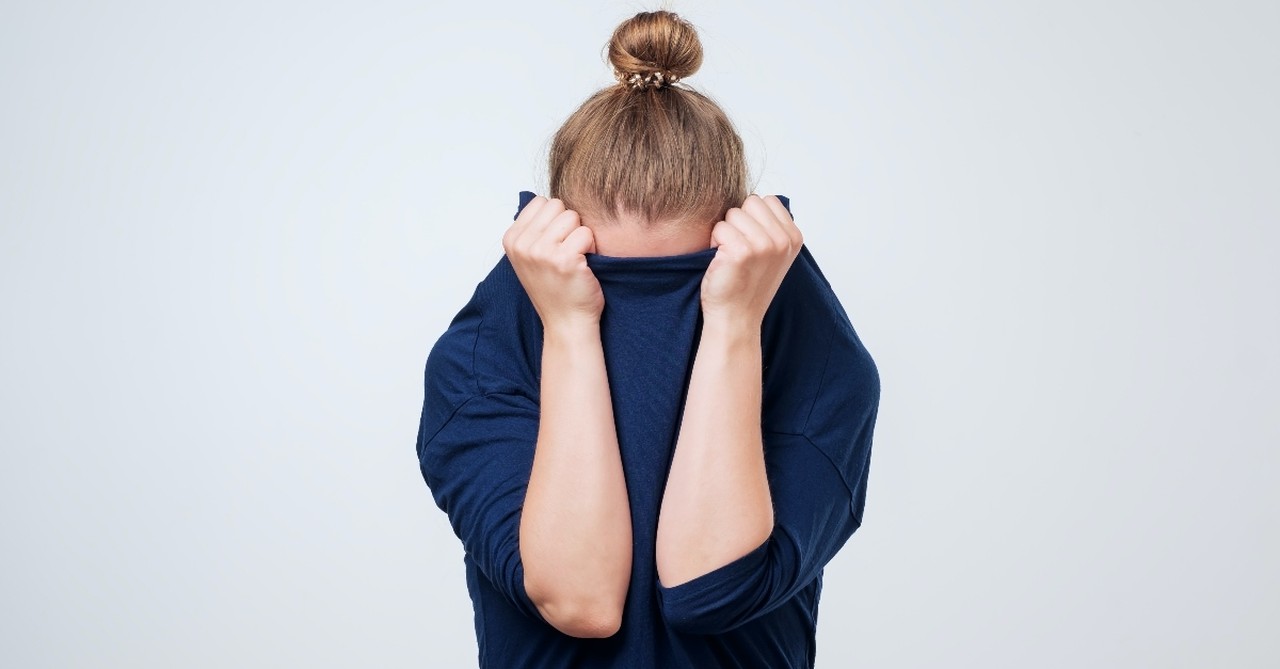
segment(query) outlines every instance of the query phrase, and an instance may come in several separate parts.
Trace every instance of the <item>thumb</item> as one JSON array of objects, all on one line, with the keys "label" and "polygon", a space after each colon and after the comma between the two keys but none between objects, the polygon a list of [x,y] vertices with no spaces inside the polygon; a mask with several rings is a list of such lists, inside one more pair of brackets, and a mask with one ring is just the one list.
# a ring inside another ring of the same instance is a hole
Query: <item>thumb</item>
[{"label": "thumb", "polygon": [[712,227],[710,239],[709,248],[717,248],[723,241],[721,237],[723,233],[723,227],[727,225],[725,221],[720,221]]},{"label": "thumb", "polygon": [[580,225],[567,235],[563,242],[566,248],[578,254],[595,253],[596,248],[595,243],[594,236],[590,228]]}]

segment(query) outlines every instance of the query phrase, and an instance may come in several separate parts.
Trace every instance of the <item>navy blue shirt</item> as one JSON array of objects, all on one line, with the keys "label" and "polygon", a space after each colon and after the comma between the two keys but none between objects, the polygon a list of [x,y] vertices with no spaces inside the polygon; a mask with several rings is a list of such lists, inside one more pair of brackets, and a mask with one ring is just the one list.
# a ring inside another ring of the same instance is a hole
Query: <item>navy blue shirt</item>
[{"label": "navy blue shirt", "polygon": [[[518,542],[520,516],[538,433],[542,326],[539,318],[505,255],[495,265],[428,354],[417,451],[424,480],[462,543],[482,668],[810,668],[814,666],[816,621],[824,567],[861,524],[880,389],[878,370],[808,249],[802,247],[762,322],[762,432],[769,485],[776,513],[772,535],[752,552],[691,581],[667,589],[658,581],[654,557],[657,520],[700,330],[700,283],[716,249],[663,257],[585,256],[605,295],[601,335],[634,531],[632,574],[619,633],[604,639],[580,639],[565,635],[543,620],[525,591]],[[523,190],[516,215],[535,196]]]}]

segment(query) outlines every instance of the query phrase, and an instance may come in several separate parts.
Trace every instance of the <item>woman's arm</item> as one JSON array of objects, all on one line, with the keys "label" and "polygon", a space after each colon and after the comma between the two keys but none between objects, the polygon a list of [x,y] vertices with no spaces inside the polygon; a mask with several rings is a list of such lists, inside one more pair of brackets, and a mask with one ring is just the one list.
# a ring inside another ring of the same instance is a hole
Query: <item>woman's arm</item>
[{"label": "woman's arm", "polygon": [[540,415],[537,443],[521,516],[519,536],[526,591],[544,618],[559,630],[575,637],[606,637],[618,632],[631,570],[632,535],[628,499],[619,451],[599,327],[604,296],[583,255],[594,247],[591,231],[559,201],[539,197],[530,202],[504,237],[504,248],[543,322],[544,339],[541,366]]},{"label": "woman's arm", "polygon": [[671,588],[732,562],[760,546],[771,534],[775,520],[766,473],[761,431],[762,360],[760,327],[765,313],[804,240],[779,199],[751,196],[713,228],[712,245],[719,247],[702,284],[703,329],[690,380],[682,421],[659,517],[655,550],[660,585]]}]

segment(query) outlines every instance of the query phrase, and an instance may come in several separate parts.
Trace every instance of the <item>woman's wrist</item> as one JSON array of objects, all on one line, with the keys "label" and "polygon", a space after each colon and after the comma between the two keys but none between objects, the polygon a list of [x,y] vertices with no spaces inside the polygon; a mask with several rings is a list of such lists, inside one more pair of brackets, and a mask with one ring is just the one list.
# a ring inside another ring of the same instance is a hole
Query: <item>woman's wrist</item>
[{"label": "woman's wrist", "polygon": [[704,341],[711,339],[727,343],[748,343],[753,342],[758,346],[761,334],[762,317],[757,317],[751,314],[726,310],[703,311],[702,337]]},{"label": "woman's wrist", "polygon": [[570,345],[589,343],[600,339],[600,317],[582,314],[577,315],[543,319],[544,341],[552,340],[563,342]]}]

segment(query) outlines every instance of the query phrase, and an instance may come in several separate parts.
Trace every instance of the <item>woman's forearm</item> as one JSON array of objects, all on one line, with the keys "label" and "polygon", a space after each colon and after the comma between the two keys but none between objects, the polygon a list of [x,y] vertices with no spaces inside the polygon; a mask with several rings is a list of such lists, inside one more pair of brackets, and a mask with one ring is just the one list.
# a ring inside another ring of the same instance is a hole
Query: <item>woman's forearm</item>
[{"label": "woman's forearm", "polygon": [[542,360],[539,434],[520,525],[520,549],[527,592],[547,621],[568,635],[583,637],[609,636],[618,630],[631,572],[632,536],[629,506],[615,426],[598,322],[584,320],[545,328]]},{"label": "woman's forearm", "polygon": [[759,324],[730,323],[712,319],[705,322],[691,377],[678,439],[662,502],[656,538],[657,571],[662,584],[669,587],[684,583],[741,557],[763,543],[772,531],[774,519],[763,454],[761,427],[762,369]]}]

